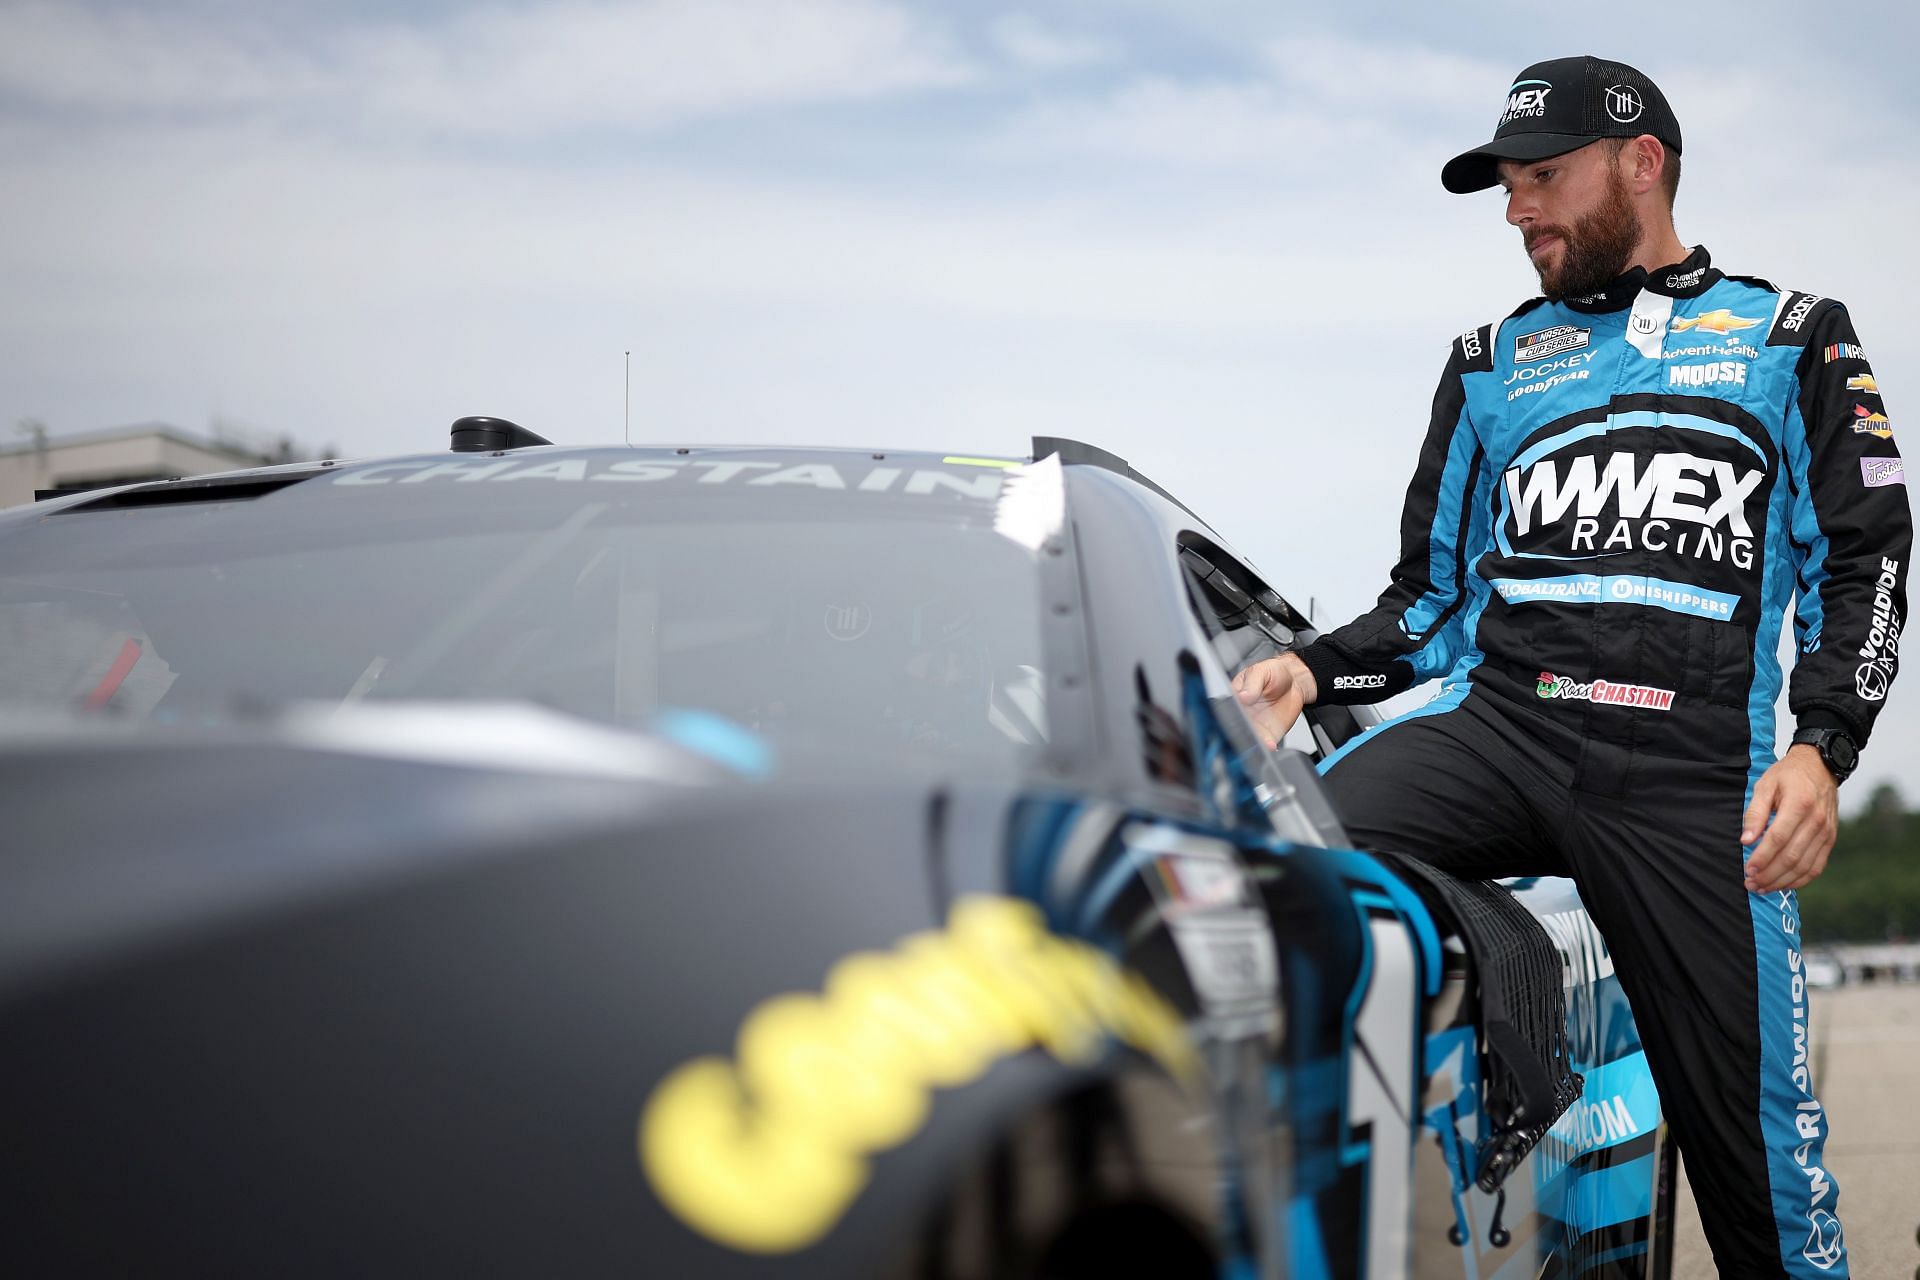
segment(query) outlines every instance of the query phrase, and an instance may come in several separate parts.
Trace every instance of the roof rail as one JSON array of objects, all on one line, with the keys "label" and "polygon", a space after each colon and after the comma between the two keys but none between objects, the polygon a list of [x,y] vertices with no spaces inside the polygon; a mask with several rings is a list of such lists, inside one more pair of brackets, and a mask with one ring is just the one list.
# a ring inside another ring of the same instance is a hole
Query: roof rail
[{"label": "roof rail", "polygon": [[451,428],[451,451],[460,452],[498,451],[553,443],[547,439],[509,420],[483,416],[466,416],[454,421]]},{"label": "roof rail", "polygon": [[1167,500],[1204,524],[1201,517],[1164,488],[1132,467],[1124,458],[1091,444],[1062,437],[1036,436],[1032,438],[1032,455],[1035,461],[1054,454],[1059,456],[1062,465],[1088,465],[1123,475]]}]

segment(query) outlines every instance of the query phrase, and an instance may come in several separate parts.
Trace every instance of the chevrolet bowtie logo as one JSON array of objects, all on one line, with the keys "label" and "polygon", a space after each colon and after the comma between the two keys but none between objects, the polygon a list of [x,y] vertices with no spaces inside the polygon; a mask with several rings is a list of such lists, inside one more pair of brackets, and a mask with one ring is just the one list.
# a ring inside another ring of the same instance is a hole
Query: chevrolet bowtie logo
[{"label": "chevrolet bowtie logo", "polygon": [[1729,309],[1722,308],[1704,313],[1697,317],[1676,319],[1670,327],[1673,332],[1686,332],[1697,328],[1705,331],[1722,334],[1753,328],[1760,324],[1759,320],[1735,316]]}]

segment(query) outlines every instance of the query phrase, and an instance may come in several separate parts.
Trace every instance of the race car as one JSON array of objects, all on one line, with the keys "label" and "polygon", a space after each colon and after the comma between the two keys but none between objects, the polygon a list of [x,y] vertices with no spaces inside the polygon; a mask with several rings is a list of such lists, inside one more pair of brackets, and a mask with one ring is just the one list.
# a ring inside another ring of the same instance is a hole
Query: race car
[{"label": "race car", "polygon": [[1674,1153],[1608,953],[1568,882],[1459,883],[1405,859],[1349,849],[1312,763],[1380,719],[1370,708],[1310,708],[1307,749],[1265,750],[1230,693],[1236,670],[1314,637],[1313,626],[1207,523],[1111,453],[1041,438],[1027,459],[843,449],[558,446],[500,419],[462,419],[449,454],[308,463],[54,497],[0,516],[0,1201],[4,1274],[519,1274],[736,1277],[1665,1277],[1670,1265]]}]

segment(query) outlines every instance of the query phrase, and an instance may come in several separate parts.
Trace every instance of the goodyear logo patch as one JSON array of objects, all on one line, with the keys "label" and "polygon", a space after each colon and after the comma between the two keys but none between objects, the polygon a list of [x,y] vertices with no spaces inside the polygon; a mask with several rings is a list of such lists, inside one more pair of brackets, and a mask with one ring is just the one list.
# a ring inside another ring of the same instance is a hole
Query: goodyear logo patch
[{"label": "goodyear logo patch", "polygon": [[1197,1061],[1180,1017],[1152,988],[1096,947],[1049,933],[1036,906],[1014,899],[970,895],[956,904],[946,929],[912,936],[889,951],[854,954],[833,966],[819,994],[781,994],[754,1008],[739,1030],[733,1058],[701,1057],[674,1070],[655,1087],[639,1119],[640,1162],[659,1199],[688,1226],[723,1245],[751,1253],[788,1253],[813,1244],[840,1219],[868,1182],[868,1154],[902,1144],[923,1127],[935,1090],[974,1082],[999,1060],[1036,1047],[1067,1063],[1087,1063],[1114,1039],[1137,1048],[1185,1078]]}]

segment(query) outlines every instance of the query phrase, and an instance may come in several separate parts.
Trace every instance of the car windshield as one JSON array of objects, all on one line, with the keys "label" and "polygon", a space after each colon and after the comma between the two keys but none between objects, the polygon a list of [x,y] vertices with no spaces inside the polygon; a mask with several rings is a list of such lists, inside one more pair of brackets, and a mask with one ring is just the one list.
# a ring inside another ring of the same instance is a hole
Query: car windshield
[{"label": "car windshield", "polygon": [[260,494],[148,505],[89,502],[0,530],[0,711],[59,709],[172,723],[208,721],[291,701],[520,700],[614,725],[652,729],[697,718],[764,742],[778,769],[885,758],[1022,762],[1047,735],[1035,539],[1009,534],[1006,508],[1023,472],[935,463],[745,461],[704,463],[616,454],[541,460],[419,461],[321,474]]}]

